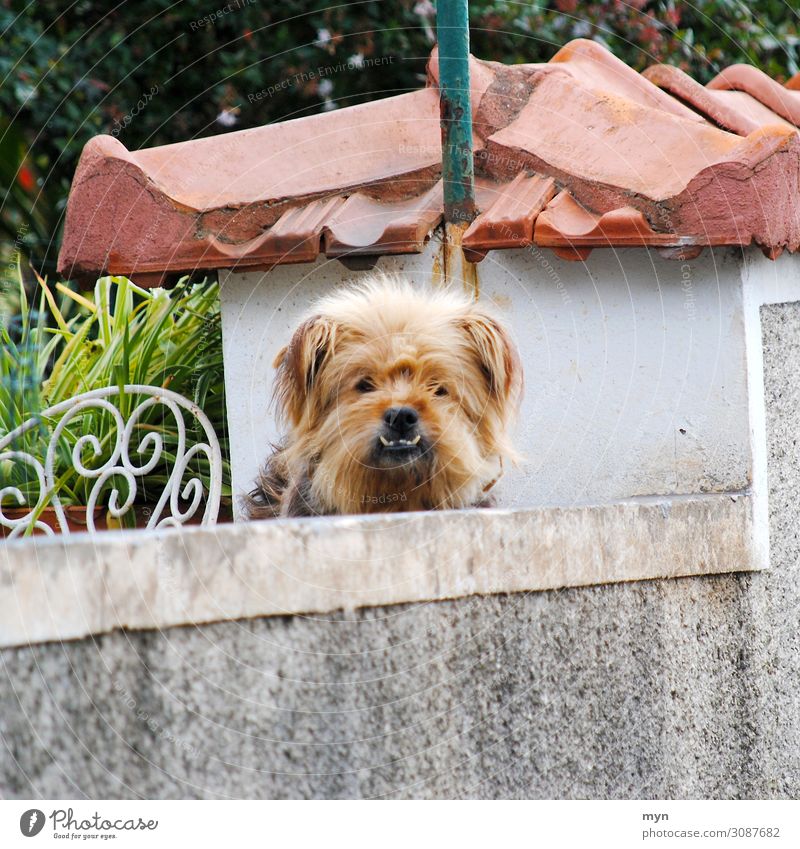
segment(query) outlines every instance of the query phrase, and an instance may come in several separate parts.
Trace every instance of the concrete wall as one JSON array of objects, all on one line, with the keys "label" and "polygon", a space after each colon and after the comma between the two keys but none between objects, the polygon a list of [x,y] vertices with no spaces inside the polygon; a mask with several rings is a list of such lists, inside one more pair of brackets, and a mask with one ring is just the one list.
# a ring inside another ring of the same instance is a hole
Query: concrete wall
[{"label": "concrete wall", "polygon": [[770,485],[771,569],[760,573],[660,581],[368,609],[357,613],[260,619],[153,632],[125,633],[0,652],[0,796],[57,797],[326,797],[353,796],[679,798],[797,797],[800,792],[800,503],[796,438],[800,425],[800,304],[763,307]]}]

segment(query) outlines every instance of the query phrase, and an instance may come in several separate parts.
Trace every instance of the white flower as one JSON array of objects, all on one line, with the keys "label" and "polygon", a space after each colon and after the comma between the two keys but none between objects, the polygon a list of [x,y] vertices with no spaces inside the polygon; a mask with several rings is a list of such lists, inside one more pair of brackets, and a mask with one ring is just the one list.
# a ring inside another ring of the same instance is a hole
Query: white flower
[{"label": "white flower", "polygon": [[328,79],[324,79],[319,83],[318,90],[319,94],[324,98],[328,98],[332,92],[334,87],[332,81]]},{"label": "white flower", "polygon": [[324,28],[317,31],[317,39],[315,43],[318,47],[323,47],[331,41],[332,37],[330,31]]},{"label": "white flower", "polygon": [[230,127],[234,126],[238,123],[239,119],[236,113],[232,110],[225,108],[223,108],[216,118],[216,122],[225,127]]},{"label": "white flower", "polygon": [[337,108],[337,104],[332,100],[328,98],[324,101],[323,108],[324,111],[331,111]]},{"label": "white flower", "polygon": [[363,53],[359,52],[349,57],[348,64],[351,64],[358,68],[363,68],[364,64],[364,58]]}]

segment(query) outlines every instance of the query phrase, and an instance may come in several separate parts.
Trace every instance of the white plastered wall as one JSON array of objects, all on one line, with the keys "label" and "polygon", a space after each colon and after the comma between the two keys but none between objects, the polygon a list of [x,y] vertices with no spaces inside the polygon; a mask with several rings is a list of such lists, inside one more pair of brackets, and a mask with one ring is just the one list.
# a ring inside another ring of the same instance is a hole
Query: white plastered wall
[{"label": "white plastered wall", "polygon": [[[692,263],[671,262],[645,250],[595,251],[586,263],[561,261],[548,251],[518,249],[491,253],[476,269],[481,299],[488,300],[511,327],[524,363],[526,389],[515,440],[526,459],[520,468],[509,471],[497,489],[502,505],[512,507],[597,503],[631,497],[745,490],[749,482],[751,458],[747,416],[746,347],[740,265],[730,252],[707,253]],[[235,492],[244,492],[278,433],[269,405],[274,357],[315,297],[366,272],[350,272],[336,261],[322,261],[313,265],[281,266],[267,273],[226,274],[222,280],[223,328]],[[378,268],[406,275],[421,285],[439,285],[435,240],[422,256],[381,258]]]}]

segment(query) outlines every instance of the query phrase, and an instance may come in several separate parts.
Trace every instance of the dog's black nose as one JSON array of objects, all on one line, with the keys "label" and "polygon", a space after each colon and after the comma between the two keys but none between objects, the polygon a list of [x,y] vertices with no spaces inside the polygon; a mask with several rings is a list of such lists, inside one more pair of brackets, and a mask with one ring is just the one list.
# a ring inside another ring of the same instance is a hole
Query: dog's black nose
[{"label": "dog's black nose", "polygon": [[393,407],[386,410],[383,417],[385,423],[399,438],[403,438],[412,432],[415,428],[419,420],[419,416],[416,410],[407,406]]}]

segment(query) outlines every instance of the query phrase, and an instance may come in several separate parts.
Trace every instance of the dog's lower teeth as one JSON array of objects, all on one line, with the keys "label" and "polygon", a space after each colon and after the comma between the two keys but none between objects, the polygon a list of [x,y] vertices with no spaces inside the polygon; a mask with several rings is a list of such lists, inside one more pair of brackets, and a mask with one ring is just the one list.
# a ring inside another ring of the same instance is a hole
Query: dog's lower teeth
[{"label": "dog's lower teeth", "polygon": [[413,440],[400,439],[395,441],[388,441],[383,435],[379,435],[379,439],[384,447],[393,447],[398,445],[403,446],[414,446],[419,443],[421,436],[417,435]]}]

